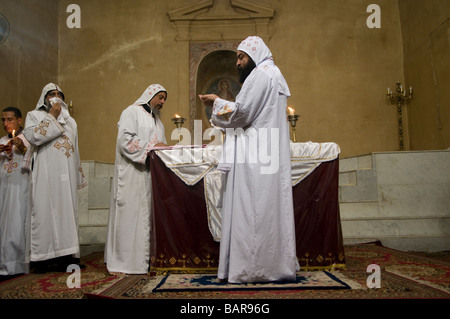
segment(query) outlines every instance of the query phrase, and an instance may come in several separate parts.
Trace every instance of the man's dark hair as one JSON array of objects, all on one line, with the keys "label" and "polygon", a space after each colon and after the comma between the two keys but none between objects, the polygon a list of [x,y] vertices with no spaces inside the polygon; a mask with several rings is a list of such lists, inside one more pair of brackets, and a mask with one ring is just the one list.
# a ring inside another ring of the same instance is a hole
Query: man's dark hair
[{"label": "man's dark hair", "polygon": [[3,109],[3,112],[14,112],[16,118],[22,118],[22,114],[20,110],[21,109],[19,109],[15,107],[11,106],[9,107],[5,107],[7,108]]}]

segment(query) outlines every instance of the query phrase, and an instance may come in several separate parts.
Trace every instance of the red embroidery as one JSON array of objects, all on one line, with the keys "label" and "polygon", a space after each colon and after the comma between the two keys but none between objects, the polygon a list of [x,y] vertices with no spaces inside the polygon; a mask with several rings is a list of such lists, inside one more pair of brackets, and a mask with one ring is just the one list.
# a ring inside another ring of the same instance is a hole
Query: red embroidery
[{"label": "red embroidery", "polygon": [[135,139],[131,141],[130,141],[127,146],[127,150],[131,153],[133,153],[140,150],[142,148],[139,143],[139,140]]}]

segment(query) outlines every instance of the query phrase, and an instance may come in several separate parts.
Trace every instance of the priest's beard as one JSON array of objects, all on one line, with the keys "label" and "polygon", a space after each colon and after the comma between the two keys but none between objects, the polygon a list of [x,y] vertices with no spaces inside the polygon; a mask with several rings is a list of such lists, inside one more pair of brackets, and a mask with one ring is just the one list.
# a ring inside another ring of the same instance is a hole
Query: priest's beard
[{"label": "priest's beard", "polygon": [[241,84],[243,84],[245,80],[256,66],[256,65],[253,60],[249,59],[249,61],[248,63],[244,68],[238,67],[239,76],[239,80]]},{"label": "priest's beard", "polygon": [[151,110],[153,114],[156,114],[154,115],[159,117],[160,115],[160,109],[158,109],[153,107],[149,104]]},{"label": "priest's beard", "polygon": [[150,103],[145,103],[147,104],[142,104],[142,105],[147,111],[148,112],[152,114],[154,116],[159,116],[160,114],[160,109],[156,109],[158,108],[152,106]]}]

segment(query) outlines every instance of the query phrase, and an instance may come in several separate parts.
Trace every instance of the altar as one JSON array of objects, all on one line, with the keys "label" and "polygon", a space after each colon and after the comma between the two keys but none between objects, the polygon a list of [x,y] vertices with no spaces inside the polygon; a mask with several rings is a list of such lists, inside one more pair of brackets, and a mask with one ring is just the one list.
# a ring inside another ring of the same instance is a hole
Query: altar
[{"label": "altar", "polygon": [[[226,175],[217,169],[222,145],[217,146],[156,148],[150,151],[148,163],[151,171],[153,204],[151,224],[150,272],[217,272],[219,256],[222,189]],[[325,270],[346,268],[340,219],[338,195],[339,156],[340,150],[336,143],[308,143],[291,143],[291,162],[297,257],[302,270]]]}]

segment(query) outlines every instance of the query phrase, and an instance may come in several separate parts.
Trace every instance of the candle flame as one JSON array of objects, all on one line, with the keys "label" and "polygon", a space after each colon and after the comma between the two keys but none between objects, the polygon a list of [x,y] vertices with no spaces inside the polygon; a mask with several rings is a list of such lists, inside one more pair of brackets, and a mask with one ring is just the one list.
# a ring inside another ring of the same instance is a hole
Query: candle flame
[{"label": "candle flame", "polygon": [[289,107],[288,108],[288,109],[290,113],[290,115],[294,115],[295,110],[293,108]]},{"label": "candle flame", "polygon": [[12,138],[15,138],[15,130],[13,130],[12,133]]},{"label": "candle flame", "polygon": [[175,114],[175,118],[179,118],[181,117],[177,114]]}]

